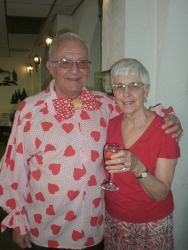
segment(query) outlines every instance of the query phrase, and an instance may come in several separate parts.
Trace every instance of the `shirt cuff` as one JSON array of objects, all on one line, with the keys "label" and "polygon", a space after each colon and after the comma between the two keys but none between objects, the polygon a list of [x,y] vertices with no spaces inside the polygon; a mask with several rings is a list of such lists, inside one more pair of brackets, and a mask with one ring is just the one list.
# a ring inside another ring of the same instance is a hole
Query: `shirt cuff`
[{"label": "shirt cuff", "polygon": [[21,235],[27,234],[30,231],[29,226],[29,225],[26,214],[25,213],[23,214],[21,213],[17,214],[9,213],[4,219],[1,223],[1,229],[2,233],[8,226],[8,228],[12,228],[16,231]]}]

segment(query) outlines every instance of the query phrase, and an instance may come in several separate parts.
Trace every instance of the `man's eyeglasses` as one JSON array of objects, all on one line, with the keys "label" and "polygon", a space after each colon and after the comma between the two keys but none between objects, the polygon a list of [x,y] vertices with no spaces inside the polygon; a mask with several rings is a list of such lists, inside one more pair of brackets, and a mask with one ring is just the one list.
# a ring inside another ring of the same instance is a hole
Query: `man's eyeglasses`
[{"label": "man's eyeglasses", "polygon": [[119,83],[117,84],[113,84],[114,91],[124,91],[126,86],[128,87],[129,91],[135,91],[141,89],[142,86],[146,84],[140,83],[132,82],[128,84],[129,85]]},{"label": "man's eyeglasses", "polygon": [[89,68],[89,67],[91,63],[90,61],[86,60],[79,60],[75,62],[71,61],[73,60],[67,59],[62,59],[58,61],[50,61],[53,63],[59,63],[59,67],[68,69],[72,68],[73,64],[76,63],[77,67],[80,69],[85,69]]}]

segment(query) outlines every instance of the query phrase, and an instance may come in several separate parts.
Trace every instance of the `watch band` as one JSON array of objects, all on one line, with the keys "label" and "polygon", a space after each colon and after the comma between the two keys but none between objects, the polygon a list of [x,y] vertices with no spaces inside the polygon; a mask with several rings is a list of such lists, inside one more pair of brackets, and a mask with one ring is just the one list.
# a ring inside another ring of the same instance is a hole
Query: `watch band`
[{"label": "watch band", "polygon": [[148,173],[148,170],[146,166],[146,170],[142,172],[142,174],[141,175],[137,177],[135,176],[136,179],[141,179],[147,177]]}]

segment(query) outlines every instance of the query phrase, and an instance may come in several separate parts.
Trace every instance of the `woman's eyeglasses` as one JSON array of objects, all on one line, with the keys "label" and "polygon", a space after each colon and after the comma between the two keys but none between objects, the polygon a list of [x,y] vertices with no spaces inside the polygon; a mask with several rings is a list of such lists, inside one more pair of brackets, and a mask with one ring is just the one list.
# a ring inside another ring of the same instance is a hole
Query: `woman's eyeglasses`
[{"label": "woman's eyeglasses", "polygon": [[142,86],[146,84],[141,83],[133,82],[130,83],[126,85],[126,84],[117,83],[119,84],[114,84],[112,85],[115,92],[116,90],[119,91],[124,91],[127,86],[128,88],[128,90],[131,91],[135,91],[141,89]]}]

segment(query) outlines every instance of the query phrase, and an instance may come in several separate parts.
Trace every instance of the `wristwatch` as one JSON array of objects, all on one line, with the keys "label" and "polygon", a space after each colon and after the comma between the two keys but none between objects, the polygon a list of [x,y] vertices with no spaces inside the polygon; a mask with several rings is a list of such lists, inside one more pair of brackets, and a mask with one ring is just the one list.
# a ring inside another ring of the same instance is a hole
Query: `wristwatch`
[{"label": "wristwatch", "polygon": [[147,177],[148,173],[148,170],[146,166],[146,170],[142,172],[142,174],[141,175],[137,177],[135,176],[137,179],[141,179]]}]

